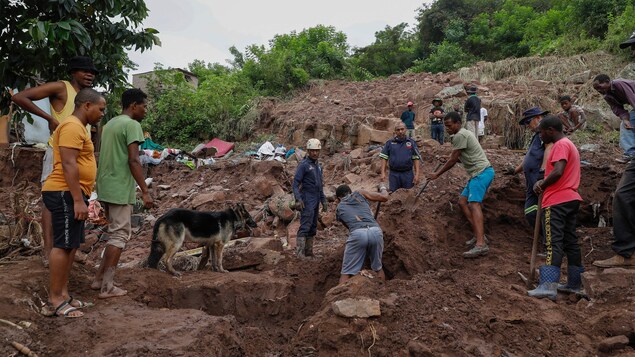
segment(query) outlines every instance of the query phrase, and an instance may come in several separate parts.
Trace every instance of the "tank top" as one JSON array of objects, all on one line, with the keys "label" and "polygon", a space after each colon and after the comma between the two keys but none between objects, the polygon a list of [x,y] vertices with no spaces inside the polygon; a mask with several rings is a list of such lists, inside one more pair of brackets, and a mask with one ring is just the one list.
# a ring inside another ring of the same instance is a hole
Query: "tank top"
[{"label": "tank top", "polygon": [[[68,117],[73,114],[75,107],[74,101],[77,94],[77,92],[74,88],[69,81],[62,81],[66,87],[67,99],[65,104],[61,111],[56,111],[52,105],[52,103],[50,107],[51,116],[57,120],[60,124]],[[52,133],[48,141],[48,145],[52,147],[53,138]],[[86,128],[89,134],[90,132],[90,126],[91,125],[87,124]]]}]

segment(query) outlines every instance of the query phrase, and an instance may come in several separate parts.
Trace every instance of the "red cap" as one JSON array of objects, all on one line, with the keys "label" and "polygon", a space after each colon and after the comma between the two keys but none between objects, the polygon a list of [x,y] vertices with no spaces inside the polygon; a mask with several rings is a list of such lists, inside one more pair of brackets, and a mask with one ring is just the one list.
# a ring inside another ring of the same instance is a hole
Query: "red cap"
[{"label": "red cap", "polygon": [[413,102],[411,101],[410,100],[407,104],[407,106],[413,106]]}]

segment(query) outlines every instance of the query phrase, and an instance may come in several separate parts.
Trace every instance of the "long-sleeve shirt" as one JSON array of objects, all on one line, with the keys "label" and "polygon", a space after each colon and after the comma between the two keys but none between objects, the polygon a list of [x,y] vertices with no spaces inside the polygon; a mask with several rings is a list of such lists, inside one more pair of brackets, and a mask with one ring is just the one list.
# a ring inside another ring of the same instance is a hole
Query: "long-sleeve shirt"
[{"label": "long-sleeve shirt", "polygon": [[324,202],[326,199],[323,189],[323,181],[322,168],[317,161],[307,157],[299,164],[294,177],[293,186],[293,191],[296,201],[304,201],[305,204],[308,204],[307,200],[313,202]]},{"label": "long-sleeve shirt", "polygon": [[629,104],[635,110],[635,81],[631,80],[617,79],[610,82],[610,88],[608,93],[604,95],[604,99],[610,106],[614,114],[624,120],[629,120],[629,112],[624,107],[625,104]]}]

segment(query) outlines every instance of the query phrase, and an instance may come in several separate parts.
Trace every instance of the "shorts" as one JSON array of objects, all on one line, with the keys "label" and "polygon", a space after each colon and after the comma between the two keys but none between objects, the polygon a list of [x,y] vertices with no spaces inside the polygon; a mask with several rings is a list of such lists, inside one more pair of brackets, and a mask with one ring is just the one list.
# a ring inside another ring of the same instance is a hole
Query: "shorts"
[{"label": "shorts", "polygon": [[[84,234],[85,221],[74,220],[74,205],[73,198],[70,191],[42,191],[43,201],[46,207],[51,213],[53,232],[53,247],[67,250],[79,248],[81,244],[85,242],[85,232]],[[83,196],[84,202],[88,205],[87,197]]]},{"label": "shorts", "polygon": [[43,184],[51,173],[52,173],[53,169],[53,150],[51,146],[47,146],[43,159],[42,168],[41,181],[40,179],[41,184]]},{"label": "shorts", "polygon": [[132,231],[131,224],[131,218],[133,211],[133,205],[128,204],[123,205],[108,203],[104,203],[106,208],[108,224],[108,234],[109,238],[106,244],[122,249],[124,249],[128,241],[130,240]]},{"label": "shorts", "polygon": [[485,195],[494,177],[494,171],[491,166],[486,168],[483,172],[469,180],[467,185],[461,193],[461,196],[464,196],[468,198],[468,202],[482,202]]},{"label": "shorts", "polygon": [[359,273],[363,266],[366,256],[370,258],[371,269],[376,272],[382,269],[382,256],[384,243],[382,230],[378,227],[354,229],[350,234],[346,242],[341,273],[343,275],[355,275]]}]

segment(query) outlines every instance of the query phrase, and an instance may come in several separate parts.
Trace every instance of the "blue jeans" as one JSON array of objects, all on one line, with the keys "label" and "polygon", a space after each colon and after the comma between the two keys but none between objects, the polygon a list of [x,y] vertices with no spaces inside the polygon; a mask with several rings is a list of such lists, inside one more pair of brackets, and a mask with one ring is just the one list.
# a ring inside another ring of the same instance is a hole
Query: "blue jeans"
[{"label": "blue jeans", "polygon": [[431,124],[431,133],[432,139],[437,140],[442,146],[444,142],[444,124],[438,123],[440,124]]},{"label": "blue jeans", "polygon": [[[620,124],[620,133],[619,146],[623,149],[624,155],[631,156],[635,156],[635,129],[631,130],[625,129],[622,121]],[[631,110],[629,114],[630,116],[630,120],[631,126],[635,127],[635,110]]]}]

